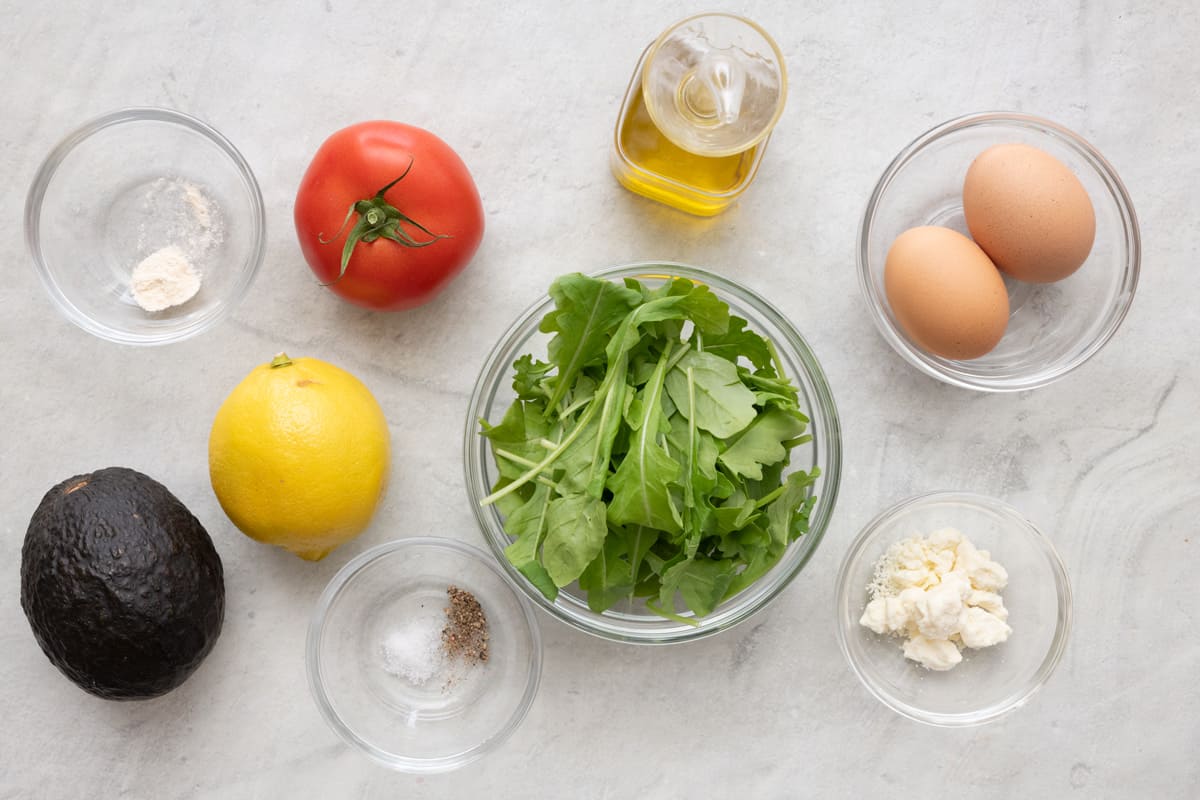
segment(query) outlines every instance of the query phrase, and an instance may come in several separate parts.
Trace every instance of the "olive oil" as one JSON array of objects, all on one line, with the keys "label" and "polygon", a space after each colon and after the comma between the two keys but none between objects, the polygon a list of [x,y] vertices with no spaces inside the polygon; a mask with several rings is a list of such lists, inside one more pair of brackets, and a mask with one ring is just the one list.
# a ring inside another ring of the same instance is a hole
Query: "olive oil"
[{"label": "olive oil", "polygon": [[641,91],[641,69],[638,65],[619,120],[613,157],[613,171],[619,182],[629,190],[695,215],[712,216],[724,210],[747,188],[757,169],[762,144],[738,154],[716,157],[699,155],[683,149],[662,134],[651,119]]}]

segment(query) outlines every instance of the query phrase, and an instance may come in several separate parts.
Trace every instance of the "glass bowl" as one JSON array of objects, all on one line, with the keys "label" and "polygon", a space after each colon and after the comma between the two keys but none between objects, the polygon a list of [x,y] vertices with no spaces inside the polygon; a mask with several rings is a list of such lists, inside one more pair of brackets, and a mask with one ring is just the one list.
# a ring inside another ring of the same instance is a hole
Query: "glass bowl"
[{"label": "glass bowl", "polygon": [[[156,108],[132,108],[115,111],[86,123],[55,146],[40,167],[29,190],[25,210],[25,236],[36,271],[55,306],[72,322],[98,337],[123,344],[152,345],[184,340],[212,327],[244,298],[262,261],[265,245],[263,201],[256,180],[244,158],[225,137],[203,122],[176,111]],[[187,301],[158,311],[146,311],[136,301],[131,287],[133,269],[151,255],[175,246],[200,277],[199,291]]]},{"label": "glass bowl", "polygon": [[[869,200],[860,230],[857,253],[859,283],[875,323],[885,339],[909,363],[931,376],[953,385],[982,391],[1017,391],[1031,389],[1057,380],[1089,359],[1113,336],[1126,314],[1134,296],[1140,270],[1140,234],[1132,203],[1114,168],[1086,141],[1055,123],[1029,115],[1012,113],[978,113],[950,120],[925,133],[901,151],[883,173]],[[950,360],[925,351],[903,332],[888,304],[883,280],[887,252],[899,233],[918,225],[946,226],[969,236],[962,212],[962,187],[966,172],[975,157],[992,145],[1021,142],[1038,148],[1061,160],[1079,178],[1092,200],[1096,216],[1095,242],[1086,263],[1067,279],[1047,284],[1024,283],[1004,276],[1011,304],[1007,330],[995,349],[979,359]]]},{"label": "glass bowl", "polygon": [[[835,594],[838,642],[852,669],[870,692],[897,713],[917,721],[944,727],[970,726],[992,721],[1024,704],[1049,679],[1064,653],[1073,611],[1067,571],[1049,539],[1014,508],[986,496],[961,492],[938,492],[910,498],[885,511],[868,524],[851,545],[838,572]],[[912,535],[927,535],[944,527],[954,527],[1008,570],[1009,582],[1002,594],[1012,632],[1008,640],[993,647],[963,650],[963,661],[946,672],[931,671],[905,658],[901,648],[903,638],[877,634],[858,622],[869,600],[867,586],[871,583],[876,562],[893,543]]]},{"label": "glass bowl", "polygon": [[[320,712],[337,734],[353,747],[387,767],[409,773],[433,773],[454,770],[479,758],[502,743],[522,721],[538,689],[543,650],[533,611],[484,551],[453,540],[415,536],[377,546],[352,559],[337,573],[321,595],[309,627],[306,654],[309,685]],[[438,645],[451,585],[471,592],[478,600],[488,621],[488,659],[474,663],[442,657],[430,658],[429,637]]]},{"label": "glass bowl", "polygon": [[497,478],[488,440],[479,434],[479,419],[498,421],[515,396],[511,388],[512,363],[525,352],[544,358],[549,335],[538,331],[539,320],[554,306],[548,295],[531,305],[503,335],[486,360],[473,391],[466,421],[464,464],[469,498],[487,543],[509,577],[529,599],[561,621],[590,634],[617,641],[644,644],[665,644],[697,639],[724,630],[748,618],[780,593],[808,562],[825,534],[836,502],[841,474],[842,444],[837,410],[823,371],[808,344],[779,311],[755,293],[727,279],[701,269],[680,264],[655,262],[621,266],[597,272],[593,276],[615,281],[633,277],[652,287],[676,276],[708,285],[752,329],[773,342],[783,367],[797,386],[802,410],[810,419],[811,441],[792,450],[792,467],[822,470],[813,490],[818,498],[810,513],[810,530],[790,545],[778,563],[749,587],[717,606],[709,615],[686,622],[664,618],[645,608],[643,603],[625,602],[598,614],[591,610],[578,586],[565,587],[551,602],[506,559],[503,550],[512,541],[503,528],[503,518],[494,505],[480,506]]}]

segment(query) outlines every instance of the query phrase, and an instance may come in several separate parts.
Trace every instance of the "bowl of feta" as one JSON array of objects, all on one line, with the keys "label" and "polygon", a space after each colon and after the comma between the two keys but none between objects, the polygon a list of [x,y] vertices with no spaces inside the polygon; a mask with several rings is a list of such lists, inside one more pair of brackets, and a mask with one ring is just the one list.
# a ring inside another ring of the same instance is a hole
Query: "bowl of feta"
[{"label": "bowl of feta", "polygon": [[879,515],[864,528],[847,552],[838,575],[835,594],[839,644],[853,671],[872,695],[899,714],[926,724],[950,727],[977,725],[993,721],[1025,704],[1050,677],[1064,653],[1071,622],[1071,590],[1066,568],[1049,538],[1016,509],[996,499],[973,493],[942,491],[906,499]]}]

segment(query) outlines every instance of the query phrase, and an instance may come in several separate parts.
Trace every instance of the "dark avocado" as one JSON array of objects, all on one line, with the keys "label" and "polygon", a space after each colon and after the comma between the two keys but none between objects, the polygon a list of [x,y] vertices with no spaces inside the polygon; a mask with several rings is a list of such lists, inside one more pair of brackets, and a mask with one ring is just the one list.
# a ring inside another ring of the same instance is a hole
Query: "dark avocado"
[{"label": "dark avocado", "polygon": [[136,470],[115,467],[69,478],[48,491],[31,518],[22,549],[21,603],[39,644],[54,665],[84,690],[102,698],[123,700],[157,697],[180,685],[210,652],[220,632],[224,613],[223,566],[209,536],[195,516],[163,485]]}]

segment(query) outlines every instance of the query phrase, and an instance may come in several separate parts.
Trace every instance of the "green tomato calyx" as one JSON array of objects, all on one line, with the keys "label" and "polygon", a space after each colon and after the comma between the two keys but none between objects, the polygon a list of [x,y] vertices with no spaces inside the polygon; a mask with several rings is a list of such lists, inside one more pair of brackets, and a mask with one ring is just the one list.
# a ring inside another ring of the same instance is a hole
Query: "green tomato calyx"
[{"label": "green tomato calyx", "polygon": [[[426,247],[450,236],[443,234],[436,234],[403,213],[384,199],[384,195],[404,178],[412,170],[413,160],[410,156],[410,162],[402,174],[382,188],[372,197],[356,201],[352,204],[342,225],[332,237],[317,236],[321,244],[330,244],[338,239],[354,217],[358,216],[346,239],[342,254],[339,275],[331,283],[335,282],[345,275],[352,255],[359,242],[370,243],[381,237],[406,247],[417,248]],[[405,226],[430,238],[418,240]]]}]

